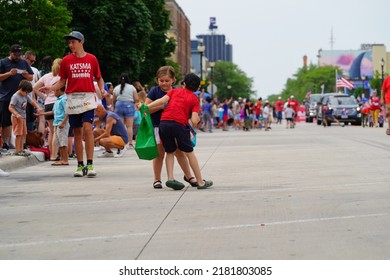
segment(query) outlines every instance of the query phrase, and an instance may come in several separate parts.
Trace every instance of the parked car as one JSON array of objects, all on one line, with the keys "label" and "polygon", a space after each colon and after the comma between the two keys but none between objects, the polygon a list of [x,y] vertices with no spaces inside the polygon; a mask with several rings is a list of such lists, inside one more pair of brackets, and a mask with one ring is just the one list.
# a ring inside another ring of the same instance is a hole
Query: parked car
[{"label": "parked car", "polygon": [[306,122],[313,122],[313,119],[316,118],[317,114],[317,110],[318,104],[319,103],[322,96],[322,94],[311,94],[308,100],[306,100],[305,105],[306,118]]},{"label": "parked car", "polygon": [[323,114],[323,107],[326,105],[333,109],[333,113],[334,117],[338,119],[340,122],[348,124],[349,123],[357,125],[361,125],[361,114],[360,107],[355,97],[343,94],[329,94],[326,96],[322,97],[317,110],[317,124],[322,124]]}]

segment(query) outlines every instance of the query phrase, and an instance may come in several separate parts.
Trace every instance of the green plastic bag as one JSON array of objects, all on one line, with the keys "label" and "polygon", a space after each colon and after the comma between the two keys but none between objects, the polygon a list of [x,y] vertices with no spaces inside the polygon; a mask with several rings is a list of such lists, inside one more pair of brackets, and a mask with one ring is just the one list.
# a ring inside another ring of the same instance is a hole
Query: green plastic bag
[{"label": "green plastic bag", "polygon": [[155,159],[159,155],[157,146],[154,133],[154,128],[150,116],[150,112],[148,106],[142,104],[140,108],[141,117],[141,121],[138,130],[136,141],[135,150],[139,158],[139,159],[150,160]]}]

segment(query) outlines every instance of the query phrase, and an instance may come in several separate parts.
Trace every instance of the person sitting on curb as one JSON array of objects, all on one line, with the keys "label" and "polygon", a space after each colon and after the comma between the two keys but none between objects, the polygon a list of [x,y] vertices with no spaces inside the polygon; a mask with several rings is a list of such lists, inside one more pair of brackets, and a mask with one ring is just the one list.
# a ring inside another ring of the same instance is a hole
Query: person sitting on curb
[{"label": "person sitting on curb", "polygon": [[[95,128],[93,132],[96,145],[102,145],[105,149],[104,153],[98,156],[99,158],[106,157],[122,157],[128,149],[124,146],[129,142],[127,130],[120,117],[116,113],[106,110],[100,103],[95,110],[95,114],[99,119],[95,119],[95,123],[99,123],[99,122],[103,124],[104,129],[99,127]],[[114,155],[114,153],[110,150],[114,148],[118,149],[118,153]]]},{"label": "person sitting on curb", "polygon": [[180,190],[184,188],[184,184],[175,180],[173,175],[174,161],[174,152],[178,149],[184,152],[195,175],[198,184],[197,189],[206,189],[213,185],[212,181],[203,180],[199,166],[190,137],[190,132],[188,116],[192,116],[190,120],[192,124],[199,124],[200,120],[199,116],[200,108],[199,102],[194,92],[199,88],[200,82],[200,78],[196,75],[192,73],[185,76],[183,83],[184,88],[178,88],[170,90],[166,95],[148,104],[149,109],[165,105],[166,107],[162,113],[159,128],[159,134],[166,152],[166,165],[168,180],[165,185],[175,190]]}]

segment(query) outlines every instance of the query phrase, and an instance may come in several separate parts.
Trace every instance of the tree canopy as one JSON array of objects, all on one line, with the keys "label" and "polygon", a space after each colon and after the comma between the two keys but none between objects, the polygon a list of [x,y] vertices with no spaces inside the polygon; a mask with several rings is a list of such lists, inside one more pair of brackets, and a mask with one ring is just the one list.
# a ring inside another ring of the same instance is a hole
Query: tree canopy
[{"label": "tree canopy", "polygon": [[77,30],[83,33],[85,37],[85,50],[93,54],[98,58],[105,81],[111,81],[116,84],[121,73],[127,73],[132,80],[139,80],[143,83],[150,83],[154,78],[156,70],[161,66],[168,63],[167,59],[175,49],[175,42],[167,37],[167,32],[170,28],[169,13],[165,8],[164,0],[28,0],[0,1],[0,51],[3,56],[8,55],[11,44],[19,43],[24,51],[29,50],[35,51],[38,61],[48,54],[54,58],[61,57],[69,51],[63,36],[73,30]]},{"label": "tree canopy", "polygon": [[232,97],[236,99],[239,97],[245,98],[249,98],[255,94],[251,89],[253,83],[253,79],[248,77],[237,65],[231,62],[219,61],[215,63],[213,71],[213,82],[218,88],[216,94],[220,100]]},{"label": "tree canopy", "polygon": [[313,93],[321,93],[322,91],[321,87],[323,84],[325,93],[333,92],[335,91],[336,75],[336,69],[340,75],[342,72],[338,67],[330,66],[318,67],[314,65],[311,65],[307,67],[299,68],[292,78],[288,79],[286,83],[285,87],[280,95],[275,95],[269,97],[269,100],[276,100],[278,96],[281,96],[285,101],[292,95],[300,102],[304,100],[307,93],[309,90]]},{"label": "tree canopy", "polygon": [[63,57],[66,46],[63,39],[63,35],[70,33],[68,26],[72,18],[71,13],[67,8],[64,0],[21,0],[19,1],[0,1],[0,52],[3,56],[8,55],[10,46],[16,43],[21,45],[24,51],[31,50],[36,52],[38,59],[50,54],[53,57]]}]

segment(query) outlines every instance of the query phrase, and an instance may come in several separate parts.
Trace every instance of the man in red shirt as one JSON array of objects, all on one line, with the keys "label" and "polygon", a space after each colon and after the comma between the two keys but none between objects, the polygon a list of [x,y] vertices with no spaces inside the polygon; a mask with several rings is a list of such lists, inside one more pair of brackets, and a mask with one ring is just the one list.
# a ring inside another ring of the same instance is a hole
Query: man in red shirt
[{"label": "man in red shirt", "polygon": [[[50,87],[40,89],[46,92],[55,91],[66,85],[67,102],[66,107],[66,112],[69,116],[69,121],[71,126],[74,130],[74,137],[75,147],[78,164],[74,177],[82,177],[86,175],[89,177],[96,177],[96,172],[93,165],[94,141],[92,126],[94,118],[94,110],[97,106],[96,90],[94,84],[94,77],[96,80],[99,88],[102,94],[105,94],[104,85],[104,81],[101,75],[99,64],[97,58],[93,55],[84,51],[84,35],[77,31],[73,31],[68,35],[64,36],[72,53],[64,57],[61,63],[59,74],[61,78],[59,82]],[[87,159],[87,166],[84,168],[83,155],[83,146],[82,142],[84,136],[85,142],[85,147]]]},{"label": "man in red shirt", "polygon": [[283,115],[284,102],[281,97],[278,97],[278,102],[277,100],[275,104],[277,115],[277,123],[281,124],[282,122],[282,116],[283,118],[282,113]]},{"label": "man in red shirt", "polygon": [[185,153],[198,183],[198,189],[203,189],[211,187],[214,182],[203,180],[197,159],[195,155],[190,137],[189,118],[193,125],[197,125],[200,120],[199,116],[200,108],[200,104],[194,92],[199,88],[200,82],[200,78],[196,75],[191,73],[185,76],[183,83],[184,88],[178,88],[171,90],[163,97],[154,101],[148,105],[150,110],[155,107],[167,104],[161,116],[159,128],[159,134],[166,152],[166,165],[168,180],[166,186],[174,189],[179,190],[185,187],[182,183],[175,180],[173,175],[174,159],[174,152],[178,149]]}]

